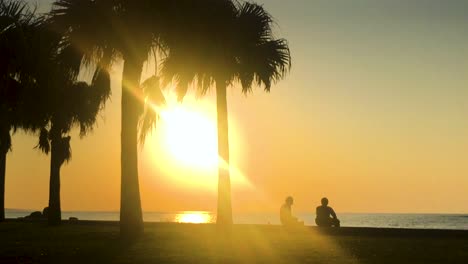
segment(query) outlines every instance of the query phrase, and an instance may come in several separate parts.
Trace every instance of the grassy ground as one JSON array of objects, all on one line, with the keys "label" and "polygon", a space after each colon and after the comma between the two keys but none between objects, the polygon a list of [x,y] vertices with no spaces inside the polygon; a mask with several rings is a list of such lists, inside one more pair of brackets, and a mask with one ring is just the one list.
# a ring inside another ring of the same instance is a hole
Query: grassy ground
[{"label": "grassy ground", "polygon": [[135,243],[123,243],[119,238],[117,223],[80,222],[76,223],[65,223],[59,227],[47,227],[45,223],[13,222],[0,223],[0,263],[468,263],[468,231],[431,231],[341,228],[337,230],[320,230],[314,227],[302,230],[288,231],[278,226],[235,225],[230,233],[221,233],[215,225],[201,225],[150,223],[146,224],[144,237]]}]

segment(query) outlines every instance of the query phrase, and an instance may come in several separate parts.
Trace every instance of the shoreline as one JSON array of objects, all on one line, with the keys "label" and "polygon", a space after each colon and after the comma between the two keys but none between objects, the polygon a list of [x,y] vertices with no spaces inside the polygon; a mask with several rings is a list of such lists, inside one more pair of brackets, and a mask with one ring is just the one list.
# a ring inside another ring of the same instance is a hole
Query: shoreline
[{"label": "shoreline", "polygon": [[[345,227],[366,227],[408,229],[433,229],[456,230],[468,230],[468,215],[458,214],[379,214],[366,214],[342,213],[338,216]],[[198,222],[211,223],[215,222],[216,214],[203,211],[182,211],[178,212],[143,212],[143,221],[148,222]],[[234,215],[233,218],[235,224],[270,224],[279,225],[280,221],[277,213],[243,213]],[[75,217],[81,220],[106,221],[119,221],[120,212],[80,212],[62,211],[62,219],[67,220],[71,217]],[[298,213],[294,214],[307,225],[312,226],[316,226],[314,213]],[[7,213],[5,217],[15,219],[27,216],[31,212],[18,212],[14,213]]]},{"label": "shoreline", "polygon": [[[380,236],[387,237],[391,236],[404,237],[451,237],[468,239],[468,230],[460,229],[440,229],[398,228],[376,227],[355,227],[343,226],[339,228],[323,228],[315,226],[304,226],[303,230],[314,231],[323,234],[335,236]],[[62,220],[63,225],[101,226],[119,226],[120,221],[94,220]],[[144,222],[144,226],[148,228],[152,228],[160,226],[216,226],[216,223],[190,223],[168,222]],[[284,227],[280,225],[270,224],[233,224],[233,227],[252,227],[278,229],[284,229]],[[19,223],[28,223],[47,224],[47,219],[19,219],[7,218],[4,222]]]}]

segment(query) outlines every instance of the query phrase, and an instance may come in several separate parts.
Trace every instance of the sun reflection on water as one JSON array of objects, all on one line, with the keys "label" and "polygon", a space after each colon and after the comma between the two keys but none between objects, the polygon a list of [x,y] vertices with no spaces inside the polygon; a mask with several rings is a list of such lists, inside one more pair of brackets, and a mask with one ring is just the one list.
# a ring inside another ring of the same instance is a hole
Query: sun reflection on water
[{"label": "sun reflection on water", "polygon": [[207,212],[180,212],[182,213],[178,213],[175,217],[175,222],[182,223],[192,223],[196,224],[207,223],[211,223],[213,222],[213,218],[211,214]]}]

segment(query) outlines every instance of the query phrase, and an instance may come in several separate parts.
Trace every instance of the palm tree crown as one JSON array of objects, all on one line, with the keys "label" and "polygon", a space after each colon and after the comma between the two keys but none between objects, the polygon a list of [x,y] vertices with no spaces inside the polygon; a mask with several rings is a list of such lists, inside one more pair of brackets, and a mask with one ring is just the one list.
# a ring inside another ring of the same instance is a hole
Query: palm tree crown
[{"label": "palm tree crown", "polygon": [[2,57],[0,65],[0,221],[4,220],[4,195],[5,181],[6,159],[7,152],[11,149],[11,141],[10,130],[14,131],[18,128],[26,128],[31,126],[30,112],[25,110],[25,106],[30,103],[28,93],[33,90],[31,88],[32,79],[30,75],[32,62],[31,57],[30,41],[31,35],[35,33],[41,21],[28,7],[27,3],[19,0],[0,0],[0,53]]},{"label": "palm tree crown", "polygon": [[197,24],[184,23],[185,33],[180,39],[168,36],[170,49],[169,54],[164,61],[162,72],[166,82],[174,80],[178,83],[178,91],[181,98],[185,95],[187,84],[196,81],[197,86],[203,95],[215,83],[216,79],[227,81],[229,85],[237,81],[241,84],[243,93],[251,92],[253,84],[264,87],[265,91],[270,91],[271,85],[283,78],[291,66],[291,56],[286,39],[276,39],[273,34],[272,27],[274,21],[272,17],[262,6],[252,3],[239,3],[235,5],[223,4],[224,8],[216,8],[219,16],[214,24],[210,18]]}]

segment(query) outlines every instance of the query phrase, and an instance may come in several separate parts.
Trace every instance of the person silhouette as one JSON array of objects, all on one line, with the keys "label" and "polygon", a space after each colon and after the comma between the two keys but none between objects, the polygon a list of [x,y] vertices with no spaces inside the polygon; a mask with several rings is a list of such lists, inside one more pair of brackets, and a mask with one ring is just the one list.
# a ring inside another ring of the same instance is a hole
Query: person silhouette
[{"label": "person silhouette", "polygon": [[336,214],[332,208],[328,206],[329,200],[325,197],[321,199],[321,206],[316,207],[316,217],[315,221],[318,227],[340,227],[340,222],[337,217]]},{"label": "person silhouette", "polygon": [[303,221],[299,221],[296,217],[292,216],[292,208],[291,208],[294,202],[294,201],[293,197],[289,196],[285,198],[285,203],[281,206],[280,211],[280,220],[283,226],[303,226]]}]

